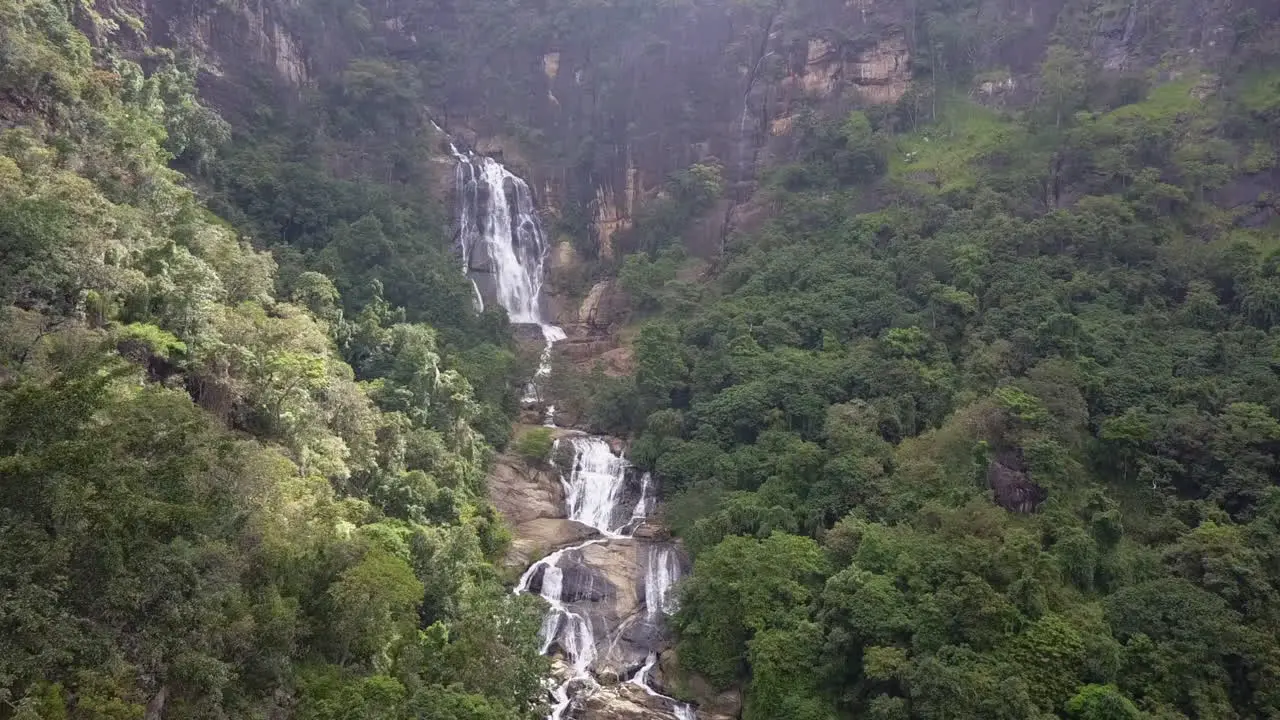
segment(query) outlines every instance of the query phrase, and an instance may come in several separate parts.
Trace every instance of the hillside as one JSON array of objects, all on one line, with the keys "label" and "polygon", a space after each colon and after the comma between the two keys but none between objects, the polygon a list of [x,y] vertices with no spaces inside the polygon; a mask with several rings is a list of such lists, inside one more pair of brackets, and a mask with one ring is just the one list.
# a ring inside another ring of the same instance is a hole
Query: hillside
[{"label": "hillside", "polygon": [[359,312],[347,314],[332,278],[307,270],[283,282],[276,261],[199,202],[175,166],[211,164],[228,136],[228,125],[194,95],[193,75],[163,47],[147,53],[145,70],[109,40],[95,45],[71,23],[72,16],[110,38],[112,20],[50,2],[0,1],[0,95],[5,127],[0,138],[0,644],[0,717],[125,719],[261,717],[537,717],[541,711],[540,679],[547,669],[535,643],[540,614],[535,601],[509,595],[494,564],[511,539],[486,497],[485,476],[491,452],[482,433],[485,412],[465,374],[451,368],[467,356],[468,373],[501,372],[514,356],[501,318],[466,346],[445,346],[438,331],[388,306],[375,282]]},{"label": "hillside", "polygon": [[[675,589],[670,643],[649,638],[611,659],[613,685],[566,700],[562,718],[740,717],[744,720],[955,720],[1280,718],[1280,7],[1269,0],[360,0],[68,3],[0,0],[0,718],[542,718],[559,698],[546,690],[545,602],[512,592],[512,568],[553,550],[519,524],[583,540],[553,469],[550,432],[509,445],[513,421],[541,422],[548,403],[562,425],[628,440],[593,440],[600,457],[662,489],[662,518],[693,571]],[[526,399],[547,327],[514,327],[483,281],[498,271],[472,254],[463,268],[456,152],[495,159],[525,181],[549,245],[542,306],[568,339],[555,346],[540,393]],[[645,570],[616,547],[644,547],[667,529],[600,522],[610,586],[631,597],[625,615],[643,618]],[[566,585],[585,608],[598,589],[586,571]],[[691,703],[655,713],[644,684]],[[653,653],[636,689],[619,681]]]}]

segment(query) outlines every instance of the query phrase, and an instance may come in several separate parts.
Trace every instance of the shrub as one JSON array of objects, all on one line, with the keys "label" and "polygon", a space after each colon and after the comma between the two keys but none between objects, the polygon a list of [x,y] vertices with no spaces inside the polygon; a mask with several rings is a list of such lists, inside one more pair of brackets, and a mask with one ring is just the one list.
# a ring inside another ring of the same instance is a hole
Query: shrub
[{"label": "shrub", "polygon": [[554,443],[550,428],[540,427],[528,431],[519,437],[516,442],[515,447],[517,454],[530,465],[544,465],[549,461]]}]

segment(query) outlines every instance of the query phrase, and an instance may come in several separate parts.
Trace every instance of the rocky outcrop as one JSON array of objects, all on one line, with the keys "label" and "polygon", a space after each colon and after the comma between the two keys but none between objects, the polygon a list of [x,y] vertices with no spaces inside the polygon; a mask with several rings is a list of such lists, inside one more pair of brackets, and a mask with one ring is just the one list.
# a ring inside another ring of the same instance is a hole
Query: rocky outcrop
[{"label": "rocky outcrop", "polygon": [[878,40],[869,48],[856,50],[835,45],[825,39],[816,37],[808,40],[805,60],[786,82],[797,87],[807,95],[822,99],[832,98],[850,84],[860,98],[870,104],[891,104],[897,102],[907,91],[910,81],[910,53],[904,36],[898,31]]},{"label": "rocky outcrop", "polygon": [[554,468],[530,467],[524,460],[513,454],[507,453],[499,456],[489,477],[488,483],[490,500],[513,528],[538,518],[561,518],[565,517],[563,486]]},{"label": "rocky outcrop", "polygon": [[663,692],[690,699],[697,705],[699,720],[734,720],[740,716],[742,708],[742,695],[740,690],[736,688],[717,690],[703,677],[680,667],[677,652],[672,649],[661,655],[653,676],[654,685]]},{"label": "rocky outcrop", "polygon": [[563,324],[570,324],[574,322],[591,327],[610,327],[625,321],[630,309],[627,298],[615,280],[610,279],[595,283],[577,308],[576,316]]},{"label": "rocky outcrop", "polygon": [[536,518],[513,527],[513,541],[503,561],[503,565],[510,568],[524,568],[555,550],[582,542],[599,535],[594,529],[577,522],[561,518]]},{"label": "rocky outcrop", "polygon": [[[588,256],[613,257],[620,237],[671,172],[714,157],[725,163],[731,204],[744,203],[752,194],[759,168],[788,152],[792,122],[805,109],[829,114],[900,101],[910,86],[915,44],[929,37],[911,4],[886,0],[787,0],[753,3],[722,1],[662,4],[640,14],[628,3],[579,3],[564,24],[537,23],[537,3],[510,7],[512,33],[485,33],[484,3],[426,3],[392,0],[352,9],[286,1],[185,3],[174,0],[94,2],[102,16],[116,19],[122,35],[145,19],[143,44],[194,49],[201,60],[201,94],[234,124],[250,124],[266,104],[300,105],[307,92],[338,92],[353,60],[382,55],[420,70],[430,62],[432,90],[413,100],[431,104],[434,115],[464,146],[499,156],[532,186],[540,207],[574,219],[574,233],[590,234]],[[1088,50],[1105,72],[1127,73],[1194,62],[1209,68],[1235,53],[1246,24],[1261,27],[1280,19],[1280,4],[1270,0],[1173,0],[1095,4],[1086,19],[1070,17],[1079,10],[1066,0],[1009,0],[981,4],[982,41],[969,49],[967,59],[981,75],[1000,68],[1009,78],[975,89],[984,101],[1004,105],[1015,87],[1019,96],[1034,97],[1034,77],[1055,32],[1079,28],[1073,43]],[[430,174],[357,162],[358,148],[335,162],[350,173],[417,181]],[[724,238],[730,211],[724,211],[714,237]]]},{"label": "rocky outcrop", "polygon": [[[490,473],[487,485],[490,500],[503,516],[512,531],[513,541],[503,563],[506,567],[523,569],[550,552],[590,539],[599,533],[583,524],[566,519],[564,489],[557,470],[552,466],[533,467],[514,454],[506,453],[498,457]],[[572,431],[556,429],[556,435],[561,437],[572,435]]]},{"label": "rocky outcrop", "polygon": [[[577,720],[679,720],[673,705],[670,700],[648,693],[638,685],[626,683],[602,688],[588,697],[573,717]],[[710,718],[699,713],[698,718]]]},{"label": "rocky outcrop", "polygon": [[589,368],[593,360],[616,348],[618,339],[608,328],[594,328],[584,325],[571,325],[565,327],[567,339],[557,344],[555,354],[566,358],[573,364],[580,367]]},{"label": "rocky outcrop", "polygon": [[[587,545],[567,553],[560,564],[563,569],[561,599],[570,610],[590,620],[596,640],[596,659],[592,666],[595,676],[606,685],[623,681],[643,665],[650,648],[658,646],[663,631],[661,623],[650,620],[645,612],[643,583],[647,544],[628,538],[617,538]],[[539,568],[530,580],[529,591],[541,593],[545,569]]]},{"label": "rocky outcrop", "polygon": [[997,503],[1008,510],[1025,514],[1034,512],[1047,497],[1048,492],[1030,479],[1028,469],[1020,451],[1011,450],[999,453],[990,463],[987,470],[987,480]]},{"label": "rocky outcrop", "polygon": [[[632,677],[653,650],[666,646],[665,625],[659,612],[646,607],[645,579],[656,542],[669,545],[669,534],[660,525],[640,522],[633,537],[598,538],[597,530],[567,518],[563,483],[555,466],[531,467],[518,456],[500,455],[488,480],[490,498],[512,529],[514,541],[503,564],[523,570],[555,550],[581,545],[566,551],[556,565],[562,569],[560,599],[570,611],[590,620],[595,646],[594,676],[607,685]],[[631,529],[635,524],[629,522],[642,495],[643,480],[633,470],[627,469],[624,482],[613,496],[615,512],[608,526]],[[571,443],[563,441],[553,461],[565,472],[571,472],[575,462]],[[529,576],[526,590],[534,594],[541,594],[547,567],[538,565]],[[604,438],[613,454],[620,455],[624,448],[621,440]],[[554,432],[562,439],[576,435],[573,431],[557,428]]]}]

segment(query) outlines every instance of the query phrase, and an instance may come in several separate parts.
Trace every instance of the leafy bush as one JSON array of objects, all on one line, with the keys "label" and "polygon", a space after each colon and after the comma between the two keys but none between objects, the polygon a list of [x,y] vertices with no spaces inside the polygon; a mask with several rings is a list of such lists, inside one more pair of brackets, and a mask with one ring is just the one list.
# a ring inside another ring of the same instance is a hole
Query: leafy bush
[{"label": "leafy bush", "polygon": [[515,452],[530,465],[544,465],[550,460],[554,442],[551,428],[539,427],[527,430],[515,442]]}]

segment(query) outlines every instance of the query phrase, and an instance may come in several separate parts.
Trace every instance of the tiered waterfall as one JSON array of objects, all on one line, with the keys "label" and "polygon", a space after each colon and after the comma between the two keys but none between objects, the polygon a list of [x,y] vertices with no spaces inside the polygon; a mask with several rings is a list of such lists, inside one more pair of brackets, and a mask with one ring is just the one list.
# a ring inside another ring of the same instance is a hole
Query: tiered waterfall
[{"label": "tiered waterfall", "polygon": [[[553,551],[524,571],[515,592],[539,594],[549,605],[541,630],[542,651],[565,659],[550,687],[553,703],[552,720],[575,717],[576,710],[601,688],[600,680],[625,681],[638,686],[663,709],[653,717],[694,718],[693,708],[661,695],[649,685],[664,640],[665,617],[675,608],[672,588],[681,575],[681,558],[672,543],[635,538],[634,532],[645,523],[655,505],[653,481],[647,474],[639,475],[605,438],[567,433],[557,443],[568,443],[572,461],[560,469],[565,501],[564,516],[596,531],[592,539]],[[540,366],[525,399],[537,402],[539,381],[550,372],[551,348],[565,333],[544,318],[541,294],[548,248],[528,185],[494,159],[454,150],[456,161],[458,238],[465,269],[475,284],[478,307],[488,296],[506,309],[512,323],[538,325],[546,342]],[[637,577],[631,579],[639,610],[624,618],[600,610],[599,599],[618,589],[592,562],[593,555],[621,550],[634,559]],[[546,422],[553,425],[554,409],[545,407]]]}]

